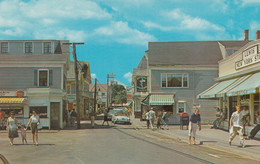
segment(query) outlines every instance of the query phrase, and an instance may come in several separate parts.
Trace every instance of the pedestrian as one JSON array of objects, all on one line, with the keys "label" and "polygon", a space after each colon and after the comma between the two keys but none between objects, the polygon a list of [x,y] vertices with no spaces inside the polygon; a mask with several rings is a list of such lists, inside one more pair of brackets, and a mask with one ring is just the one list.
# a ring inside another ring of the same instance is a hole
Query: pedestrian
[{"label": "pedestrian", "polygon": [[73,127],[75,127],[75,123],[77,115],[76,111],[74,110],[76,109],[73,109],[71,115],[71,122]]},{"label": "pedestrian", "polygon": [[103,126],[106,121],[108,126],[109,126],[108,119],[108,112],[106,108],[104,111],[104,119],[102,125]]},{"label": "pedestrian", "polygon": [[67,114],[68,118],[68,126],[71,127],[72,125],[72,118],[71,113],[72,115],[72,110],[69,109]]},{"label": "pedestrian", "polygon": [[161,124],[162,120],[161,119],[161,113],[158,112],[157,117],[157,129],[162,129]]},{"label": "pedestrian", "polygon": [[243,128],[243,136],[246,136],[245,132],[245,128],[246,124],[248,124],[250,121],[250,115],[247,107],[245,106],[243,106],[243,110],[241,111],[242,117],[241,122],[242,120]]},{"label": "pedestrian", "polygon": [[191,115],[189,124],[188,143],[191,144],[191,135],[193,138],[192,137],[192,142],[195,146],[196,142],[195,143],[196,132],[197,126],[199,126],[199,130],[201,130],[201,118],[199,113],[199,109],[197,107],[192,115]]},{"label": "pedestrian", "polygon": [[10,144],[12,147],[14,140],[14,138],[20,137],[18,135],[18,127],[16,118],[14,118],[14,112],[10,112],[10,117],[8,117],[7,121],[7,125],[6,125],[8,132],[8,136],[10,140]]},{"label": "pedestrian", "polygon": [[234,139],[237,134],[238,132],[239,134],[240,140],[240,144],[243,148],[244,147],[244,143],[243,130],[243,125],[241,120],[243,116],[243,114],[241,112],[241,107],[240,105],[236,105],[236,112],[233,112],[230,120],[230,135],[228,143],[231,147],[231,143],[233,139]]},{"label": "pedestrian", "polygon": [[149,112],[146,112],[145,115],[145,117],[147,125],[147,129],[149,129],[150,122],[149,117]]},{"label": "pedestrian", "polygon": [[38,131],[37,127],[40,123],[40,118],[34,110],[32,113],[32,115],[29,120],[26,127],[30,126],[28,125],[31,124],[31,128],[32,134],[33,144],[37,144],[35,145],[38,146]]},{"label": "pedestrian", "polygon": [[168,130],[169,130],[168,126],[169,116],[167,112],[165,111],[167,110],[163,110],[162,120],[161,118],[162,123],[164,126],[163,130],[164,129],[166,128]]},{"label": "pedestrian", "polygon": [[219,108],[215,109],[217,110],[216,115],[216,119],[213,123],[213,127],[212,125],[211,129],[215,128],[216,129],[220,128],[219,127],[219,121],[221,117],[220,109]]},{"label": "pedestrian", "polygon": [[254,138],[255,135],[259,132],[260,128],[260,112],[256,112],[255,114],[257,123],[256,125],[250,132],[246,139],[250,139]]},{"label": "pedestrian", "polygon": [[150,123],[149,121],[152,131],[154,127],[155,116],[155,112],[154,112],[152,107],[151,106],[149,113],[149,119]]},{"label": "pedestrian", "polygon": [[26,133],[26,129],[24,123],[23,125],[22,123],[21,127],[20,131],[21,130],[22,142],[24,145],[24,141],[27,145]]}]

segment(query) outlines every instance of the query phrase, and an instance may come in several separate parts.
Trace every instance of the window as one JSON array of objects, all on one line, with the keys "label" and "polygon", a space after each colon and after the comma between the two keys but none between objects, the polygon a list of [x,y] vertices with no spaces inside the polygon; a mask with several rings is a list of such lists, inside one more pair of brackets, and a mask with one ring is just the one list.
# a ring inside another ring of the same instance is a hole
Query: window
[{"label": "window", "polygon": [[48,117],[47,112],[47,106],[32,106],[34,107],[30,107],[30,109],[29,118],[31,116],[33,111],[34,111],[38,114],[36,115],[39,115],[40,118],[47,118]]},{"label": "window", "polygon": [[169,87],[178,88],[187,88],[188,86],[188,74],[167,74],[163,73],[165,74],[161,74],[161,87],[165,88]]},{"label": "window", "polygon": [[178,102],[177,107],[177,113],[181,113],[186,111],[185,108],[185,102]]},{"label": "window", "polygon": [[69,85],[67,85],[67,94],[70,94],[71,88],[71,86]]},{"label": "window", "polygon": [[76,94],[76,85],[75,84],[71,84],[71,94]]},{"label": "window", "polygon": [[105,93],[102,93],[102,97],[105,97]]},{"label": "window", "polygon": [[50,54],[51,52],[51,42],[44,42],[44,54]]},{"label": "window", "polygon": [[47,87],[48,85],[48,70],[39,70],[39,86],[42,87]]},{"label": "window", "polygon": [[32,42],[25,42],[25,53],[32,53]]},{"label": "window", "polygon": [[8,53],[8,42],[2,42],[1,45],[1,53]]}]

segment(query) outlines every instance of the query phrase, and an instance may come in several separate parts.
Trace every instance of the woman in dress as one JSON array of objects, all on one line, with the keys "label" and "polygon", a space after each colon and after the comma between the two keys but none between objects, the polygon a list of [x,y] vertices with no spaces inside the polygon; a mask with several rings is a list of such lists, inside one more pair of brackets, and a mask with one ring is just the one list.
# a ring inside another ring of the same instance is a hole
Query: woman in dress
[{"label": "woman in dress", "polygon": [[32,137],[33,139],[33,144],[36,144],[38,147],[38,131],[37,127],[40,122],[40,117],[35,113],[37,112],[33,111],[32,115],[29,120],[26,127],[28,127],[31,122]]},{"label": "woman in dress", "polygon": [[9,116],[7,120],[7,124],[6,126],[8,131],[8,135],[10,140],[10,145],[13,145],[14,138],[18,137],[18,133],[17,129],[18,129],[17,121],[14,117],[14,112],[11,112],[10,114],[10,118]]}]

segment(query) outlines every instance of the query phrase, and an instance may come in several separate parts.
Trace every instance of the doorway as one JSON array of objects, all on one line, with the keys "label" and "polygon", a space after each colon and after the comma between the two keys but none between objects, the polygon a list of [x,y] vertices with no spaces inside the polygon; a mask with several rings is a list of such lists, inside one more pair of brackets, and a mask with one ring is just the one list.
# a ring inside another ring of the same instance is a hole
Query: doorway
[{"label": "doorway", "polygon": [[59,122],[60,124],[60,102],[51,102],[50,107],[50,128],[53,129],[60,129]]}]

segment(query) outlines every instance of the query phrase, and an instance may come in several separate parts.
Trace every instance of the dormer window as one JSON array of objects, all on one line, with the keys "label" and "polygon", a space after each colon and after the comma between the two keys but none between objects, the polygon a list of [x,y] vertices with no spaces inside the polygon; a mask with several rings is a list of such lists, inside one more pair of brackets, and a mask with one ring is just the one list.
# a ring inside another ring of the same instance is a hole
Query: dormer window
[{"label": "dormer window", "polygon": [[25,42],[25,53],[32,53],[32,48],[33,50],[32,46],[32,42]]},{"label": "dormer window", "polygon": [[44,54],[50,54],[51,52],[51,42],[44,42]]},{"label": "dormer window", "polygon": [[1,45],[1,53],[8,53],[8,42],[2,42]]}]

